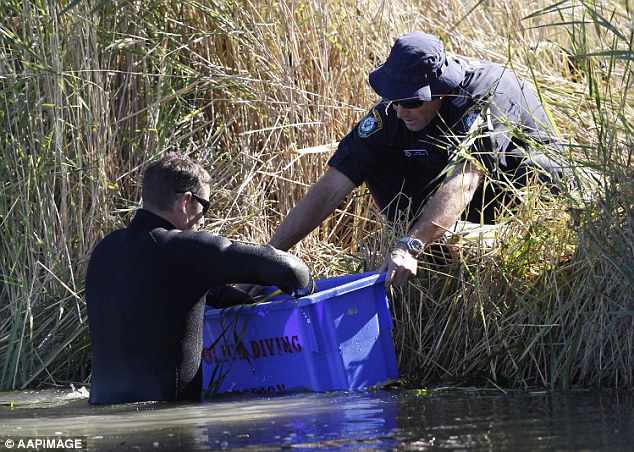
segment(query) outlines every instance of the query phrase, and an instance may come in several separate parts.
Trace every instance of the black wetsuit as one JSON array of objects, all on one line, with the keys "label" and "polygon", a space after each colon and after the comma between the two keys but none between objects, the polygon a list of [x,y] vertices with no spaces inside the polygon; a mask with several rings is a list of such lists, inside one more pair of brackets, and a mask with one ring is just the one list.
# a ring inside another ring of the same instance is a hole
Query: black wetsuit
[{"label": "black wetsuit", "polygon": [[[465,78],[455,92],[447,96],[436,118],[423,130],[416,132],[410,131],[387,100],[380,101],[342,141],[329,163],[358,185],[366,183],[377,203],[390,220],[395,220],[399,212],[410,209],[410,217],[416,216],[424,204],[442,183],[451,159],[461,159],[468,153],[483,163],[493,177],[501,181],[510,180],[516,185],[525,183],[527,168],[537,166],[547,170],[546,181],[552,176],[561,176],[562,166],[531,148],[531,142],[554,143],[555,132],[547,114],[539,100],[510,70],[491,62],[457,59],[465,69]],[[499,189],[490,184],[476,193],[464,218],[479,223],[482,217],[486,223],[493,221],[496,203],[491,201],[495,198],[500,202]]]},{"label": "black wetsuit", "polygon": [[113,232],[103,239],[93,251],[86,275],[86,295],[93,361],[90,402],[97,404],[157,400],[162,401],[199,400],[202,388],[201,373],[202,327],[206,292],[212,287],[228,283],[252,283],[277,286],[288,292],[310,286],[312,282],[309,271],[299,259],[268,246],[257,246],[235,243],[225,238],[202,231],[181,231],[162,218],[141,208],[127,228]]}]

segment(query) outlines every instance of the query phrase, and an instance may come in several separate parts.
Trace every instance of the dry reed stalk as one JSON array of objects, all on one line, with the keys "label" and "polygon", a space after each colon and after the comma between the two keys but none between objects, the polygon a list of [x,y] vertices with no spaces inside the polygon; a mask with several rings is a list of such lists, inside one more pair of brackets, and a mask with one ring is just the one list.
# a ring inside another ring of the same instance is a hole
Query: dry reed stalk
[{"label": "dry reed stalk", "polygon": [[[607,385],[633,387],[632,271],[631,100],[626,94],[631,86],[631,32],[621,3],[564,1],[552,7],[551,3],[503,2],[351,1],[313,2],[203,1],[140,3],[90,5],[82,1],[61,14],[58,0],[6,1],[3,10],[0,56],[0,128],[4,137],[0,173],[6,181],[0,199],[1,252],[0,325],[0,387],[10,388],[88,378],[88,348],[81,297],[84,268],[92,247],[104,233],[126,224],[140,200],[139,179],[146,164],[169,150],[193,155],[210,167],[216,187],[208,229],[257,244],[266,242],[283,217],[323,172],[330,152],[301,152],[339,140],[376,100],[367,83],[367,73],[384,60],[395,37],[416,28],[440,35],[452,52],[504,63],[538,86],[574,158],[581,157],[600,172],[604,189],[591,208],[566,200],[560,210],[571,211],[571,220],[544,204],[517,216],[514,226],[491,247],[474,248],[472,241],[457,247],[455,263],[425,265],[418,280],[394,301],[397,346],[403,374],[416,384],[476,377],[498,384],[529,386]],[[361,187],[314,233],[293,250],[310,263],[318,277],[374,269],[402,230],[389,228],[379,216],[366,191]]]}]

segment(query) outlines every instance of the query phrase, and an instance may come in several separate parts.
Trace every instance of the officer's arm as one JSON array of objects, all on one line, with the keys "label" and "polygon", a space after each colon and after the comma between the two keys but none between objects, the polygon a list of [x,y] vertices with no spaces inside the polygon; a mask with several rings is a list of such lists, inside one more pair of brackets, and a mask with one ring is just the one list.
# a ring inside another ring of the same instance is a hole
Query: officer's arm
[{"label": "officer's arm", "polygon": [[419,239],[425,244],[429,244],[441,236],[460,219],[462,213],[471,201],[476,191],[482,182],[484,174],[482,170],[471,162],[464,161],[446,180],[436,193],[425,206],[422,214],[408,234]]},{"label": "officer's arm", "polygon": [[323,222],[336,208],[347,195],[355,188],[355,184],[346,176],[331,166],[300,202],[289,212],[271,239],[269,244],[278,249],[286,251],[300,241]]},{"label": "officer's arm", "polygon": [[[473,163],[465,161],[455,169],[453,173],[449,175],[441,187],[425,206],[422,214],[408,233],[409,236],[419,239],[427,246],[446,232],[454,224],[460,219],[462,213],[473,198],[475,192],[483,180],[484,172]],[[387,255],[379,271],[387,271],[385,283],[386,287],[393,285],[397,287],[403,287],[417,273],[417,260],[400,244]]]}]

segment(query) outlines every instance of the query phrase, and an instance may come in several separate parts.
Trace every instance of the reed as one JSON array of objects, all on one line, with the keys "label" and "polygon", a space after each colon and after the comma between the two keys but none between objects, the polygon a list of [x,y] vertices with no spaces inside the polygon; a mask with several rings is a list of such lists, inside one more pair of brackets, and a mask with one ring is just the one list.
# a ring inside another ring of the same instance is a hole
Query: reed
[{"label": "reed", "polygon": [[[188,0],[181,2],[78,2],[5,0],[0,8],[0,175],[3,181],[0,204],[0,389],[87,381],[91,370],[82,278],[91,249],[104,234],[127,223],[140,200],[140,175],[147,164],[169,150],[189,154],[208,165],[216,184],[208,229],[241,240],[264,244],[282,218],[323,171],[333,146],[376,100],[366,81],[368,72],[383,61],[395,37],[414,28],[441,35],[450,51],[505,63],[537,85],[557,124],[579,178],[590,168],[599,177],[592,202],[581,203],[571,195],[545,201],[534,199],[485,245],[480,236],[451,236],[452,261],[424,261],[420,277],[394,299],[395,336],[402,374],[414,384],[475,381],[503,386],[539,387],[603,386],[632,388],[634,360],[632,125],[632,29],[628,2],[501,2],[353,1],[262,2],[255,0]],[[318,277],[373,269],[401,231],[388,228],[377,214],[363,186],[352,195],[327,222],[293,250],[309,263]]]}]

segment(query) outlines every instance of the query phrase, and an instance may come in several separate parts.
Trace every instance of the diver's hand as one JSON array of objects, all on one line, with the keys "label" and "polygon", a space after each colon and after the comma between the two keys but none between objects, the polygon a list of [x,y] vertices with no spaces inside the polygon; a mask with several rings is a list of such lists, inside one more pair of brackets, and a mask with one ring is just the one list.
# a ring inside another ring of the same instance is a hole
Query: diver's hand
[{"label": "diver's hand", "polygon": [[294,297],[296,299],[306,296],[310,295],[316,291],[316,285],[312,277],[309,273],[309,280],[306,286],[302,287],[296,287],[291,285],[285,284],[279,285],[278,288],[283,292]]},{"label": "diver's hand", "polygon": [[243,283],[241,284],[235,284],[234,287],[247,293],[250,297],[254,297],[258,295],[263,291],[264,287],[260,285],[247,283]]},{"label": "diver's hand", "polygon": [[406,250],[399,248],[395,248],[387,254],[383,263],[378,271],[381,272],[386,272],[385,284],[386,290],[393,286],[399,288],[404,288],[407,284],[417,273],[417,267],[418,261]]}]

